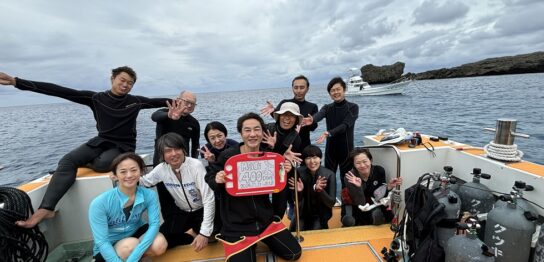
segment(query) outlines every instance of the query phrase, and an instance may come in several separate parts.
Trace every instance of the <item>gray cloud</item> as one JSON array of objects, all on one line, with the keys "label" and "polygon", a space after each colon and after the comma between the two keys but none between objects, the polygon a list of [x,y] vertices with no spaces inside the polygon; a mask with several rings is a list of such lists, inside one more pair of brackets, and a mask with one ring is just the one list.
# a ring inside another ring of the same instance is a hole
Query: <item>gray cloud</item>
[{"label": "gray cloud", "polygon": [[[133,93],[152,96],[173,95],[184,89],[200,92],[289,86],[293,75],[306,74],[314,86],[324,85],[331,77],[338,75],[345,76],[348,68],[369,64],[382,65],[402,61],[406,63],[406,71],[417,72],[451,66],[500,55],[511,55],[544,50],[542,26],[544,7],[539,1],[477,1],[461,0],[453,3],[435,0],[409,2],[400,0],[346,1],[233,1],[166,1],[150,2],[106,1],[90,2],[19,0],[5,0],[0,3],[0,32],[2,32],[0,70],[24,78],[52,82],[78,89],[103,90],[109,88],[110,69],[122,65],[133,66],[140,76]],[[22,95],[16,91],[9,96]]]},{"label": "gray cloud", "polygon": [[460,2],[448,1],[429,0],[422,3],[414,10],[413,14],[415,18],[414,24],[444,24],[449,23],[462,18],[466,15],[469,10],[468,6]]}]

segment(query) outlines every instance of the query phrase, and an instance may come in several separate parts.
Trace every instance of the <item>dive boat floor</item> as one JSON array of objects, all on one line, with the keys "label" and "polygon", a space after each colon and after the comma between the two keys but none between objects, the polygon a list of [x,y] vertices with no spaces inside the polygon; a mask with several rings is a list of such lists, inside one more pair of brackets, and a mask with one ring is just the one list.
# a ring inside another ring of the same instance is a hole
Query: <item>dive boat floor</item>
[{"label": "dive boat floor", "polygon": [[[389,247],[394,234],[390,229],[390,224],[386,224],[378,226],[361,226],[345,228],[340,228],[340,223],[332,219],[339,218],[340,208],[336,207],[332,209],[335,214],[329,223],[330,229],[325,230],[303,231],[300,233],[304,240],[300,243],[303,249],[302,257],[297,261],[382,261],[380,252],[383,247]],[[224,261],[224,256],[223,245],[219,242],[214,242],[209,244],[205,249],[198,253],[193,250],[191,246],[180,246],[169,249],[166,253],[159,257],[153,258],[153,261],[167,262],[174,261]],[[285,261],[282,259],[274,256],[268,249],[266,245],[258,242],[257,249],[257,253],[258,261]],[[287,226],[289,221],[284,217],[283,221]]]}]

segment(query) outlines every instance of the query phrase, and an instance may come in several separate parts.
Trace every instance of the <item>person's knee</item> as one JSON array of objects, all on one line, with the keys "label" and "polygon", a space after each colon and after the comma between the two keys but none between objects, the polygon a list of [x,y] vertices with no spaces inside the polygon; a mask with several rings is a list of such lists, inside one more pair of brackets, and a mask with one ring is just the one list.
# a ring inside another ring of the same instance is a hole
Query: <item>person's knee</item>
[{"label": "person's knee", "polygon": [[166,251],[168,247],[168,243],[166,239],[163,234],[159,233],[158,233],[150,247],[148,249],[146,253],[147,255],[154,256],[158,256],[162,254]]},{"label": "person's knee", "polygon": [[355,221],[356,222],[354,217],[350,215],[344,215],[341,220],[342,225],[345,227],[351,227],[355,225]]},{"label": "person's knee", "polygon": [[121,240],[115,244],[115,249],[117,254],[121,259],[126,260],[130,255],[135,248],[139,243],[139,239],[133,237],[129,237]]},{"label": "person's knee", "polygon": [[385,218],[381,210],[377,208],[375,209],[373,209],[371,214],[372,218],[373,225],[380,225],[385,223]]},{"label": "person's knee", "polygon": [[100,158],[97,158],[91,162],[88,167],[92,169],[97,172],[101,172],[103,173],[111,171],[111,159],[105,160]]}]

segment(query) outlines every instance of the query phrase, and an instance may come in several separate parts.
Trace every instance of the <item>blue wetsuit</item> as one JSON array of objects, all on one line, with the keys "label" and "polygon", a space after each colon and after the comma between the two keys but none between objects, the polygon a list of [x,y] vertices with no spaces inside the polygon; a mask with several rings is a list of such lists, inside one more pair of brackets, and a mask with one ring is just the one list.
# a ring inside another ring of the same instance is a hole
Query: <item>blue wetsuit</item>
[{"label": "blue wetsuit", "polygon": [[89,221],[93,235],[94,243],[93,255],[100,253],[106,261],[122,261],[118,256],[113,246],[117,241],[131,236],[142,226],[147,223],[141,218],[143,212],[147,210],[149,225],[148,229],[142,238],[140,242],[129,256],[126,261],[138,261],[153,242],[159,230],[160,225],[160,221],[158,200],[155,191],[138,186],[136,192],[134,203],[130,215],[127,219],[123,210],[124,205],[128,200],[128,196],[121,192],[118,187],[112,189],[101,194],[92,201],[89,208]]}]

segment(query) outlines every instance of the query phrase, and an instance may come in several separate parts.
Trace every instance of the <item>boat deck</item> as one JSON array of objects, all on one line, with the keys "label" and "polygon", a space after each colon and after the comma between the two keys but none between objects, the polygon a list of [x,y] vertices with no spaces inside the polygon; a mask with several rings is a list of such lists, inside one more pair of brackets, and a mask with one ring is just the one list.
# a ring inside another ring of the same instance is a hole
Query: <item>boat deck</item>
[{"label": "boat deck", "polygon": [[[394,234],[390,229],[389,224],[377,226],[362,226],[346,228],[340,228],[339,215],[340,217],[340,208],[336,206],[333,210],[334,215],[329,222],[329,230],[301,231],[304,240],[300,243],[303,249],[303,253],[301,257],[298,261],[331,261],[332,258],[337,261],[382,261],[380,252],[383,247],[389,247]],[[153,261],[165,262],[176,261],[224,261],[223,245],[219,242],[215,242],[209,244],[205,249],[198,253],[193,250],[191,246],[179,246],[168,250],[168,252],[159,257],[153,259]],[[268,251],[266,245],[259,243],[257,247],[258,261],[285,261],[280,258],[275,257],[272,253]],[[289,222],[285,217],[283,221],[287,226]]]}]

